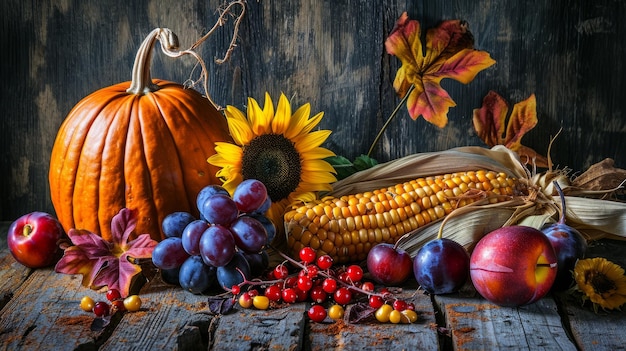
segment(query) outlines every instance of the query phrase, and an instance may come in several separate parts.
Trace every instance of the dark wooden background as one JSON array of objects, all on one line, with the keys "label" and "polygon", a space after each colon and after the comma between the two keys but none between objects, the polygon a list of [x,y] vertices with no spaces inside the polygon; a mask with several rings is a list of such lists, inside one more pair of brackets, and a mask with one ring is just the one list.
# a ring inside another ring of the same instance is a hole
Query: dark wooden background
[{"label": "dark wooden background", "polygon": [[[278,1],[250,0],[239,34],[238,46],[229,62],[217,66],[212,60],[223,55],[230,40],[231,22],[202,45],[202,55],[211,65],[210,93],[218,104],[243,108],[248,95],[262,102],[265,90],[276,100],[283,91],[296,107],[310,101],[313,113],[326,112],[320,127],[334,130],[325,146],[349,158],[366,153],[376,134],[399,100],[391,85],[400,61],[386,54],[383,43],[399,15],[405,10],[426,29],[445,19],[466,19],[475,38],[475,48],[488,51],[498,63],[480,74],[469,86],[445,79],[443,85],[458,105],[449,111],[449,125],[441,130],[420,119],[412,121],[404,109],[389,127],[373,156],[384,161],[417,152],[436,151],[458,146],[482,144],[473,131],[471,116],[489,90],[495,90],[512,104],[536,93],[539,125],[523,139],[523,143],[545,154],[550,136],[563,126],[563,132],[554,145],[552,155],[557,165],[579,171],[607,157],[614,158],[618,167],[626,168],[626,2],[622,0],[563,0],[539,1],[495,0],[474,1],[326,0]],[[57,130],[70,109],[83,97],[100,88],[129,79],[135,52],[146,34],[155,27],[168,27],[178,34],[182,47],[188,47],[214,24],[221,1],[75,0],[3,0],[0,4],[1,72],[0,157],[0,220],[12,220],[32,210],[53,211],[49,198],[48,179],[49,156]],[[189,56],[174,61],[158,51],[154,57],[153,76],[184,83],[196,62]]]}]

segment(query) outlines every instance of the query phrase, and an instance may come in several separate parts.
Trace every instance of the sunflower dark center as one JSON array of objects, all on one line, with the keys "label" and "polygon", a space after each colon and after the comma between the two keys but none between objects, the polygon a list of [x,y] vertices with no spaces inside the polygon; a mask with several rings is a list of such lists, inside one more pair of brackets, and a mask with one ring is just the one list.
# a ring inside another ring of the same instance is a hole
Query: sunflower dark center
[{"label": "sunflower dark center", "polygon": [[279,134],[265,134],[256,137],[249,144],[243,148],[242,167],[242,174],[244,179],[257,179],[264,183],[273,202],[277,202],[285,198],[298,187],[301,179],[301,164],[300,155],[295,148],[295,144],[290,140]]},{"label": "sunflower dark center", "polygon": [[607,276],[599,272],[590,271],[585,275],[586,281],[590,283],[596,293],[601,295],[613,291],[616,287],[615,282],[607,277]]}]

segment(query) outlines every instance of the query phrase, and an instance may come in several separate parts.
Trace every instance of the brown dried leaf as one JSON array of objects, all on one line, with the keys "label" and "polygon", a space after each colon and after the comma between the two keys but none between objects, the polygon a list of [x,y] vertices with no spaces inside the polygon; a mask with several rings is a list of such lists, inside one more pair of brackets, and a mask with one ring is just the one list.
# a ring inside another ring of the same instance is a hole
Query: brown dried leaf
[{"label": "brown dried leaf", "polygon": [[[621,186],[623,186],[626,179],[626,170],[614,167],[614,160],[610,158],[607,158],[591,166],[583,173],[571,181],[571,187],[575,189],[586,191],[593,191],[604,192],[617,189]],[[618,191],[624,194],[624,190],[623,188]]]},{"label": "brown dried leaf", "polygon": [[365,303],[357,303],[347,308],[345,319],[350,323],[355,324],[363,323],[371,321],[375,321],[375,315],[376,309],[372,307]]},{"label": "brown dried leaf", "polygon": [[235,298],[215,297],[209,297],[208,300],[209,313],[216,315],[223,315],[227,314],[232,311],[235,303]]}]

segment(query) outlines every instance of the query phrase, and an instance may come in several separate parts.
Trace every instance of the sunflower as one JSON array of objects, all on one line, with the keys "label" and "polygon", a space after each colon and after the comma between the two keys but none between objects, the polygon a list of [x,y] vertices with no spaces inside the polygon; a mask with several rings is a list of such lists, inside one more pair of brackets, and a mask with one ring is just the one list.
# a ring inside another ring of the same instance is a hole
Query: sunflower
[{"label": "sunflower", "polygon": [[335,156],[334,152],[320,146],[330,136],[331,130],[320,130],[312,131],[319,123],[323,116],[323,111],[310,118],[310,103],[300,107],[293,113],[289,102],[285,95],[281,94],[275,111],[270,95],[266,93],[264,106],[262,110],[256,100],[249,97],[247,107],[247,117],[243,112],[232,106],[227,106],[225,110],[229,128],[234,143],[216,142],[215,154],[208,159],[208,163],[221,168],[216,174],[223,182],[223,187],[232,194],[239,183],[246,179],[257,179],[265,184],[272,204],[266,216],[271,219],[281,233],[284,228],[283,215],[286,207],[297,200],[308,201],[316,199],[316,192],[332,190],[331,183],[336,181],[334,168],[323,158]]},{"label": "sunflower", "polygon": [[624,269],[618,265],[601,257],[579,260],[574,267],[574,278],[577,284],[576,289],[583,293],[583,300],[590,300],[593,304],[594,309],[597,313],[598,305],[605,310],[619,309],[626,301],[626,277],[624,274]]}]

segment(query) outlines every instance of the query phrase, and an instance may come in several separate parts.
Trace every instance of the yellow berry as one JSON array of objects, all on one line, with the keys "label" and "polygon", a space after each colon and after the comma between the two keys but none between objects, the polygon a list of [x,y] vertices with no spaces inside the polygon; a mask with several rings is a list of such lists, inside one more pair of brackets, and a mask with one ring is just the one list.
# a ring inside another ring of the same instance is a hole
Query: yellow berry
[{"label": "yellow berry", "polygon": [[265,296],[259,295],[255,296],[254,296],[252,301],[254,307],[260,310],[265,310],[269,308],[269,298]]},{"label": "yellow berry", "polygon": [[393,311],[393,307],[392,306],[387,304],[383,304],[381,307],[379,307],[375,314],[376,319],[380,322],[385,323],[389,322],[389,319],[391,311]]},{"label": "yellow berry", "polygon": [[344,315],[344,308],[340,305],[335,304],[330,307],[328,311],[328,315],[330,319],[337,320],[342,319]]},{"label": "yellow berry", "polygon": [[138,311],[141,307],[142,303],[141,298],[137,295],[133,295],[126,297],[124,300],[124,306],[127,311],[131,312]]},{"label": "yellow berry", "polygon": [[406,309],[408,310],[402,310],[403,317],[404,315],[407,319],[409,324],[410,323],[414,323],[417,321],[418,317],[417,313],[415,311]]},{"label": "yellow berry", "polygon": [[240,295],[238,299],[239,305],[243,308],[248,308],[252,307],[253,303],[253,299],[252,298],[249,294],[245,293],[244,293]]},{"label": "yellow berry", "polygon": [[93,308],[94,308],[95,302],[90,296],[85,296],[81,299],[80,303],[80,307],[83,311],[88,312],[92,312]]},{"label": "yellow berry", "polygon": [[400,311],[393,309],[389,314],[389,322],[396,324],[400,323],[402,320],[402,314]]}]

